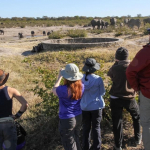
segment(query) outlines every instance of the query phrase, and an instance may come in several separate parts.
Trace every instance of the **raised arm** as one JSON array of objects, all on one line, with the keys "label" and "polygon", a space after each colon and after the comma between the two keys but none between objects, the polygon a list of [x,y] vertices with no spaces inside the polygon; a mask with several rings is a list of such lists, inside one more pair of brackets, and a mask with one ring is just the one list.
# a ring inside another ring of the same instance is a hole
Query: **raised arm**
[{"label": "raised arm", "polygon": [[59,72],[59,74],[57,79],[52,89],[53,94],[57,96],[56,89],[60,84],[62,78],[61,73],[62,68]]}]

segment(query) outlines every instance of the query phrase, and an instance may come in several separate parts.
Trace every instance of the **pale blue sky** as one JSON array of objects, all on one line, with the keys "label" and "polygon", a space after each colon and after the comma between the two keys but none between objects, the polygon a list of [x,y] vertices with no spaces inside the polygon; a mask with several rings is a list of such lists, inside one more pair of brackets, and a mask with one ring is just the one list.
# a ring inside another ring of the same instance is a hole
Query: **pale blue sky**
[{"label": "pale blue sky", "polygon": [[117,16],[125,16],[130,15],[133,17],[138,15],[136,14],[140,14],[143,16],[150,16],[150,0],[0,0],[0,17],[4,18],[19,17],[41,17],[45,16],[49,17],[76,16],[80,16],[93,17],[98,16],[96,17]]}]

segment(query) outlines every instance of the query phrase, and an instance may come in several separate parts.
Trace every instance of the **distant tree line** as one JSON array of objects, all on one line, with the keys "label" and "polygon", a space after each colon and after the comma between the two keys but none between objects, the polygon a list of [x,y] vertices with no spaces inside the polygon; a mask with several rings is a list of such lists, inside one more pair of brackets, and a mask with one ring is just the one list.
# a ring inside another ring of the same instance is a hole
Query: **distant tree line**
[{"label": "distant tree line", "polygon": [[141,17],[143,16],[141,14],[137,14],[137,16],[135,17],[131,17],[131,15],[123,16],[120,17],[116,16],[111,16],[101,17],[95,16],[95,17],[77,16],[71,17],[67,16],[57,17],[52,17],[44,16],[40,18],[41,17],[35,17],[37,18],[31,17],[19,17],[5,18],[1,18],[0,16],[0,28],[19,27],[24,28],[26,26],[42,26],[46,27],[53,26],[67,25],[71,27],[76,26],[74,25],[86,26],[90,26],[92,18],[93,19],[103,19],[108,22],[110,22],[110,18],[113,17],[117,18],[117,21],[118,23],[123,22],[124,18],[133,18],[142,20],[146,18],[149,18],[150,16]]}]

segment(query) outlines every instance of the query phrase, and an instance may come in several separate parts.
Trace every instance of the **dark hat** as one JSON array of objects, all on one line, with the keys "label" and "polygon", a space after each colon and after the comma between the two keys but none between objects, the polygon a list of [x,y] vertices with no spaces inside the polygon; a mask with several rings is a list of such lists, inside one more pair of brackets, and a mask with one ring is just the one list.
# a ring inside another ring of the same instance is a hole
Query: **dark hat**
[{"label": "dark hat", "polygon": [[91,73],[95,72],[95,71],[100,69],[100,64],[96,62],[97,61],[93,58],[87,58],[85,63],[82,69],[83,71]]},{"label": "dark hat", "polygon": [[118,48],[116,51],[115,58],[118,60],[127,60],[129,53],[128,55],[128,50],[126,48],[122,47]]},{"label": "dark hat", "polygon": [[4,71],[0,69],[0,86],[4,85],[6,83],[9,76],[9,73],[5,73]]}]

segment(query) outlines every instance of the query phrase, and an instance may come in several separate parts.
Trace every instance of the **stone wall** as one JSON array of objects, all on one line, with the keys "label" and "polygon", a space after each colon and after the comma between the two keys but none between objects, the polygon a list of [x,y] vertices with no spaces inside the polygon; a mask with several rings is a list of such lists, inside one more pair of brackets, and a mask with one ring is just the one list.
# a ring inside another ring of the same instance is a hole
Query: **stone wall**
[{"label": "stone wall", "polygon": [[57,50],[66,49],[71,49],[69,50],[74,49],[84,48],[97,47],[107,47],[111,45],[114,45],[118,43],[123,42],[123,39],[107,38],[77,38],[73,39],[53,39],[45,41],[42,42],[42,43],[44,50],[54,50],[55,48],[55,50],[59,49]]}]

